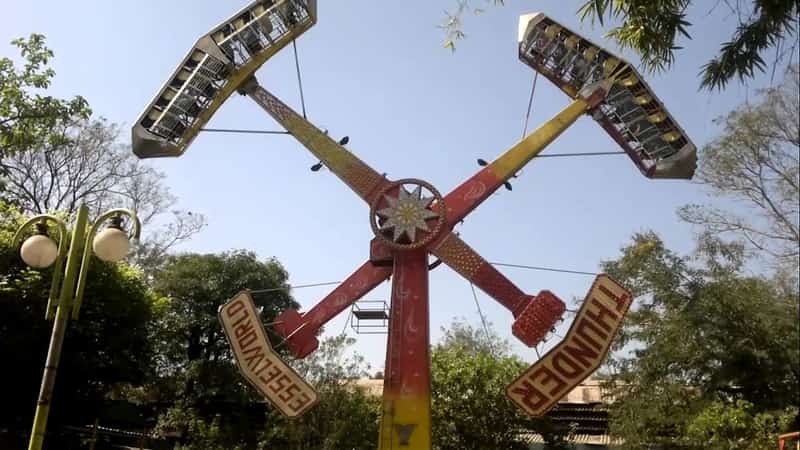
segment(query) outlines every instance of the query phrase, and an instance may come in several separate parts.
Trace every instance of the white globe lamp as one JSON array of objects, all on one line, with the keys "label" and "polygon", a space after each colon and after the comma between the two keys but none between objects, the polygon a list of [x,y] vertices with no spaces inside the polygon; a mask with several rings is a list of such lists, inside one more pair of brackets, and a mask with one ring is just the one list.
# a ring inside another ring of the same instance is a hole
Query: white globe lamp
[{"label": "white globe lamp", "polygon": [[93,242],[93,250],[97,257],[106,262],[116,262],[121,260],[128,254],[130,247],[129,237],[126,232],[120,228],[121,218],[112,218],[110,225],[95,236]]},{"label": "white globe lamp", "polygon": [[28,238],[21,247],[20,254],[24,262],[31,267],[41,269],[51,266],[55,261],[58,255],[58,249],[57,245],[50,237],[45,234],[37,234]]}]

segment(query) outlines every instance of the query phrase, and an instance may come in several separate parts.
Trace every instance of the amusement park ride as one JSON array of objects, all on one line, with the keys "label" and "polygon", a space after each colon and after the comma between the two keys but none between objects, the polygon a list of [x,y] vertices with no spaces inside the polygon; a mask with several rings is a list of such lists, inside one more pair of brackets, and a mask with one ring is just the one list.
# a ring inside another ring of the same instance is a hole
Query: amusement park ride
[{"label": "amusement park ride", "polygon": [[[515,317],[511,332],[529,347],[538,344],[560,319],[566,306],[554,293],[544,290],[534,296],[524,293],[451,230],[579,118],[588,113],[613,137],[647,178],[691,179],[695,166],[695,146],[631,65],[541,14],[524,15],[520,20],[519,58],[559,87],[572,100],[568,107],[445,196],[428,182],[416,179],[388,180],[260,85],[253,74],[269,58],[314,25],[317,19],[316,1],[312,0],[254,1],[199,40],[133,126],[133,152],[142,158],[182,155],[222,103],[234,92],[249,96],[368,204],[370,224],[375,235],[369,246],[369,259],[307,313],[288,309],[277,318],[273,331],[283,338],[291,354],[301,359],[317,349],[320,328],[388,278],[392,277],[391,303],[379,449],[430,449],[430,358],[429,354],[428,255],[433,255],[508,309]],[[511,385],[506,393],[529,414],[542,414],[558,400],[559,390],[586,377],[603,358],[630,303],[630,294],[603,274],[596,281],[565,340]],[[279,409],[292,418],[312,408],[317,394],[273,353],[248,293],[242,293],[220,308],[220,318],[243,374]]]}]

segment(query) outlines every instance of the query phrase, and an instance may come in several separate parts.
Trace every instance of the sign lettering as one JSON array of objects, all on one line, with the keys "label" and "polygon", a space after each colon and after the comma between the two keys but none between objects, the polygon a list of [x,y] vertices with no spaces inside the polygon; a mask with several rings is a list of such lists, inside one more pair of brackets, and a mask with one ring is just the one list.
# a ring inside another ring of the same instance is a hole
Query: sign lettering
[{"label": "sign lettering", "polygon": [[536,417],[542,416],[550,409],[565,395],[595,371],[603,361],[619,329],[632,301],[632,297],[630,293],[607,275],[601,274],[596,279],[564,340],[552,349],[509,385],[506,389],[506,395],[516,404],[529,415]]},{"label": "sign lettering", "polygon": [[219,308],[218,315],[227,339],[232,350],[240,372],[269,402],[289,418],[300,417],[318,402],[318,393],[273,351],[251,297],[248,292],[242,292]]}]

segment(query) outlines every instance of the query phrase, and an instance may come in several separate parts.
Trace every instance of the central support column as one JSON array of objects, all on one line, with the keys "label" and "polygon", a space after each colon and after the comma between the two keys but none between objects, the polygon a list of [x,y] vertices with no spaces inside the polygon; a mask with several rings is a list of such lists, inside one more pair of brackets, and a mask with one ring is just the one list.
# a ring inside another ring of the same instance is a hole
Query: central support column
[{"label": "central support column", "polygon": [[394,258],[389,335],[384,375],[383,409],[378,450],[431,450],[431,408],[428,283],[427,251],[423,249],[408,251],[396,251]]}]

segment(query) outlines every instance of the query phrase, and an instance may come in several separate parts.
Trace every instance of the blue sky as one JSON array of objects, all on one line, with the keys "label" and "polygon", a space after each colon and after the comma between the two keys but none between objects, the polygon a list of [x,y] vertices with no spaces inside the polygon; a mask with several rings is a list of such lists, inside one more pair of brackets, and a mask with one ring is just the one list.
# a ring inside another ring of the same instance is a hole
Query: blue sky
[{"label": "blue sky", "polygon": [[[405,2],[344,0],[319,2],[319,23],[297,41],[309,118],[335,136],[350,135],[350,149],[389,178],[419,177],[431,182],[444,194],[476,171],[478,157],[490,160],[520,139],[534,71],[517,60],[517,22],[520,14],[540,11],[617,52],[613,44],[602,39],[602,29],[578,22],[575,12],[583,1],[509,1],[503,8],[486,8],[485,15],[465,17],[466,38],[453,54],[442,47],[443,33],[436,26],[456,0]],[[240,247],[256,251],[263,258],[275,256],[288,268],[293,285],[341,280],[367,259],[370,234],[367,207],[329,172],[310,173],[308,167],[317,161],[288,136],[204,135],[181,158],[153,160],[151,164],[168,174],[167,184],[180,199],[179,207],[206,214],[210,226],[179,250],[212,253]],[[534,160],[514,183],[514,192],[502,190],[471,215],[459,229],[463,238],[490,261],[595,271],[602,260],[613,258],[634,232],[653,228],[677,252],[691,252],[695,230],[678,220],[675,211],[682,204],[705,201],[703,189],[689,182],[645,180],[626,156]],[[42,0],[6,3],[0,22],[0,55],[11,55],[9,40],[35,32],[45,34],[56,55],[53,64],[57,74],[51,93],[64,97],[80,94],[87,98],[96,114],[125,125],[126,131],[197,38],[248,1],[187,0],[119,2],[88,0],[69,2]],[[770,83],[769,73],[746,86],[733,84],[724,92],[711,95],[698,91],[697,72],[735,28],[735,18],[722,9],[707,15],[712,2],[701,1],[690,13],[693,37],[670,72],[647,77],[651,85],[698,146],[712,139],[718,130],[711,122]],[[469,284],[444,265],[431,273],[431,329],[434,342],[441,334],[438,328],[461,316],[477,327],[480,323]],[[547,288],[568,301],[585,295],[593,277],[514,269],[502,270],[528,294]],[[544,152],[553,153],[617,150],[615,144],[593,120],[585,116]],[[291,49],[284,49],[257,73],[261,83],[299,111],[300,103]],[[249,100],[235,95],[216,114],[209,127],[274,129],[278,126]],[[566,96],[542,79],[536,89],[530,128],[538,126],[568,104]],[[536,357],[510,335],[512,315],[479,292],[481,307],[501,335],[510,338],[516,352],[530,362]],[[383,367],[385,337],[359,335],[357,348],[375,368]],[[295,298],[307,309],[328,293],[330,287],[294,290]],[[367,296],[366,300],[389,300],[386,283]],[[344,314],[329,324],[327,333],[338,333],[346,326]]]}]

